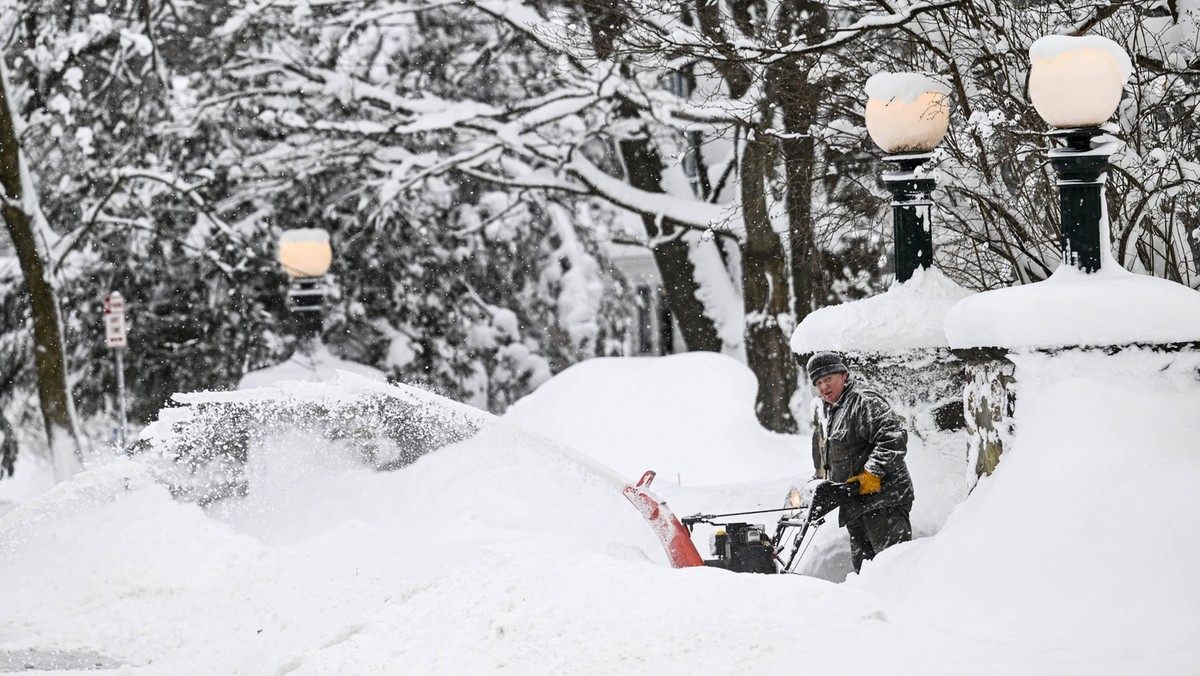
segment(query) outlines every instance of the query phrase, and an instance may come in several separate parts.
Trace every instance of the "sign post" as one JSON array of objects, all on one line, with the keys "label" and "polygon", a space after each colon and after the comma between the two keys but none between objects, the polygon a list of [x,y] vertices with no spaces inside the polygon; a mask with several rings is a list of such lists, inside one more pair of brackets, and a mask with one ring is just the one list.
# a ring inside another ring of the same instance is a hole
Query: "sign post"
[{"label": "sign post", "polygon": [[127,344],[125,308],[124,297],[118,292],[114,292],[105,298],[105,319],[107,347],[115,352],[120,424],[117,441],[117,448],[124,453],[125,448],[127,423],[125,389],[123,369],[123,354]]}]

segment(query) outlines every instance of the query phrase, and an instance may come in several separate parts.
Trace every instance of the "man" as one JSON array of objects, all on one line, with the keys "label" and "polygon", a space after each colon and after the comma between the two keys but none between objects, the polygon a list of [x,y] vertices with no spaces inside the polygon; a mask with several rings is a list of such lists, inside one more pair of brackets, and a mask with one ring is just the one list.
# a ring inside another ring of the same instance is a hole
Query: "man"
[{"label": "man", "polygon": [[839,523],[849,531],[854,569],[860,571],[862,563],[894,544],[911,540],[912,535],[909,515],[914,497],[913,485],[905,462],[907,435],[900,418],[881,395],[854,383],[840,355],[830,352],[816,353],[807,363],[807,372],[819,395],[813,402],[813,458],[817,478],[858,485],[858,494],[839,509]]}]

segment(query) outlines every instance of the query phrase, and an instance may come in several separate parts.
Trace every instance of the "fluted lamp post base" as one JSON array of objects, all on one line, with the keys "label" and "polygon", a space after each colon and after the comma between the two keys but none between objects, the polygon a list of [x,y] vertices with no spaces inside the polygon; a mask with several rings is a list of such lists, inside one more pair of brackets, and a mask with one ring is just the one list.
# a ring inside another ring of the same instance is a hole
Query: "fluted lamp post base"
[{"label": "fluted lamp post base", "polygon": [[885,186],[893,196],[892,204],[895,248],[895,281],[903,283],[912,277],[917,268],[928,268],[932,266],[933,256],[931,225],[931,193],[936,187],[936,180],[932,174],[920,169],[932,158],[932,153],[914,153],[884,156],[883,161],[893,165],[894,169],[883,173],[882,178]]},{"label": "fluted lamp post base", "polygon": [[1103,191],[1109,158],[1121,145],[1116,141],[1096,143],[1094,138],[1107,132],[1098,127],[1080,127],[1047,132],[1048,137],[1065,139],[1067,147],[1051,149],[1048,154],[1057,176],[1062,220],[1060,246],[1064,262],[1090,273],[1101,269],[1102,243],[1108,239],[1101,236],[1101,227],[1107,227],[1104,217]]},{"label": "fluted lamp post base", "polygon": [[298,349],[304,353],[310,353],[320,338],[323,327],[323,314],[326,291],[323,278],[302,278],[293,280],[288,292],[289,305],[297,326]]}]

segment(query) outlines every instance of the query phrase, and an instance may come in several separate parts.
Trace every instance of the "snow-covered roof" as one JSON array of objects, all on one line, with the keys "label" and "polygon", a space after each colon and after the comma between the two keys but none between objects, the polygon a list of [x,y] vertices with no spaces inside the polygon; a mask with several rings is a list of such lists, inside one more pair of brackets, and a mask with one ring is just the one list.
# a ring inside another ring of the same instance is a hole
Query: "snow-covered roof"
[{"label": "snow-covered roof", "polygon": [[912,278],[903,283],[893,285],[884,293],[864,299],[820,309],[808,315],[800,324],[791,337],[791,349],[799,355],[823,350],[877,352],[925,348],[948,347],[943,327],[945,318],[952,306],[973,293],[952,281],[936,268],[916,270]]}]

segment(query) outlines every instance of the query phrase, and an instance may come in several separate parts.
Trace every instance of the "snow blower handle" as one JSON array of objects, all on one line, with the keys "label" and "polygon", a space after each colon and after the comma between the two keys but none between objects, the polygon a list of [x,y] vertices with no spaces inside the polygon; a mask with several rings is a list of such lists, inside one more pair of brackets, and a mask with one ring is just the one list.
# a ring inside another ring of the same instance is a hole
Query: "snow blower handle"
[{"label": "snow blower handle", "polygon": [[810,483],[811,496],[808,502],[809,512],[806,519],[813,521],[823,518],[835,509],[850,502],[853,498],[859,494],[856,485],[847,483],[836,483],[825,480],[816,480]]}]

